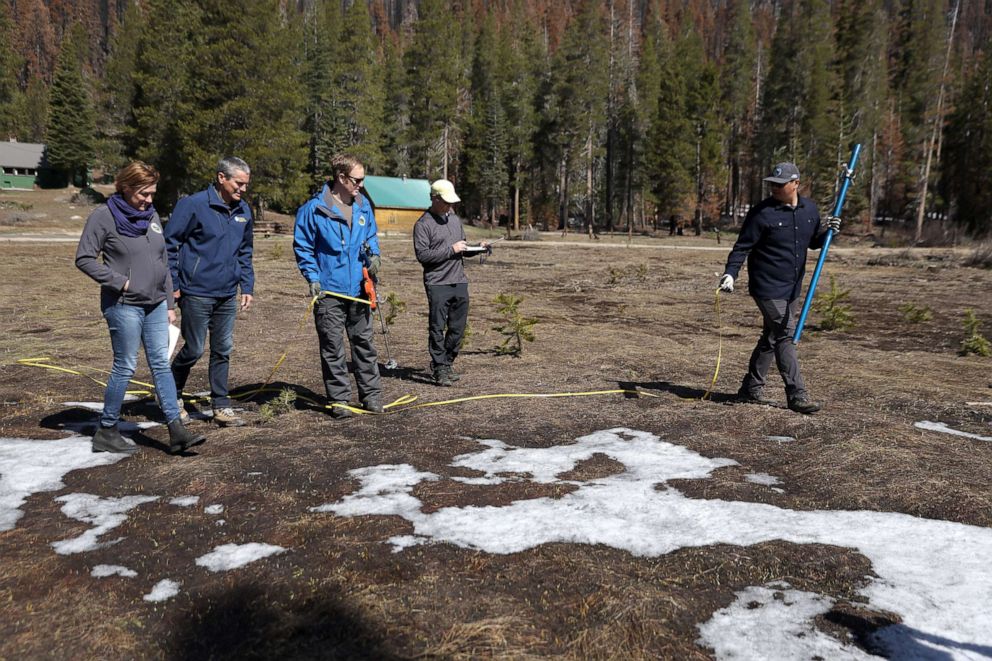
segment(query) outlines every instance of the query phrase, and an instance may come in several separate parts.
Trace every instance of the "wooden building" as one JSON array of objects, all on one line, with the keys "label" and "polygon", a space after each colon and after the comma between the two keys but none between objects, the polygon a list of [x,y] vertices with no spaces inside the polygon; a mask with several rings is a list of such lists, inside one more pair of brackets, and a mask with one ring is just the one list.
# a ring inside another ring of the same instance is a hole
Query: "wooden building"
[{"label": "wooden building", "polygon": [[373,206],[378,230],[384,233],[403,233],[412,234],[414,224],[430,206],[430,184],[427,180],[378,176],[365,176],[364,189]]}]

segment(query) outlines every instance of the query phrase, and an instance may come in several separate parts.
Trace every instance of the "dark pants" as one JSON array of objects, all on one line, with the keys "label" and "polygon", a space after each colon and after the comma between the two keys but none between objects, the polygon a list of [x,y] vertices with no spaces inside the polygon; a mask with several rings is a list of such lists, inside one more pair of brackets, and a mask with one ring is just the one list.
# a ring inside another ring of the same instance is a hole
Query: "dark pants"
[{"label": "dark pants", "polygon": [[184,344],[172,363],[172,372],[175,380],[178,398],[185,386],[192,368],[203,353],[208,333],[210,351],[208,373],[213,408],[231,407],[228,385],[230,355],[233,349],[233,334],[235,319],[238,308],[238,295],[220,298],[184,295],[177,300],[181,313],[181,328]]},{"label": "dark pants", "polygon": [[351,354],[360,401],[364,404],[371,398],[381,396],[381,384],[377,361],[377,354],[373,341],[373,327],[371,321],[371,310],[368,305],[337,298],[332,295],[319,299],[314,307],[315,324],[318,336],[322,374],[327,398],[333,402],[346,402],[350,400],[351,390],[345,353],[344,338],[345,333],[351,346]]},{"label": "dark pants", "polygon": [[754,299],[763,317],[763,332],[752,353],[747,374],[744,378],[741,389],[753,393],[759,393],[766,383],[766,375],[773,359],[783,379],[787,396],[790,401],[807,394],[804,382],[801,375],[793,336],[802,302],[798,299],[792,301]]},{"label": "dark pants", "polygon": [[467,322],[469,307],[468,283],[449,285],[429,285],[425,287],[429,306],[429,330],[428,347],[433,367],[440,365],[452,365],[459,352],[460,346],[463,339]]}]

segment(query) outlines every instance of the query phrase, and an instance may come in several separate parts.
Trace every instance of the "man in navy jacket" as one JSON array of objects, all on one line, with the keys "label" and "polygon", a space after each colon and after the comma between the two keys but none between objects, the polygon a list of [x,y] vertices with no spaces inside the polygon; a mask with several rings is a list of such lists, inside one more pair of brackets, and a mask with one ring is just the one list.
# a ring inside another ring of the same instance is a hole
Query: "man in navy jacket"
[{"label": "man in navy jacket", "polygon": [[732,292],[745,258],[748,265],[750,295],[754,298],[763,318],[763,331],[751,355],[748,371],[738,393],[738,400],[753,403],[772,403],[761,395],[773,357],[784,381],[789,409],[810,415],[822,407],[810,399],[801,375],[793,336],[801,303],[800,298],[808,249],[822,247],[827,231],[840,231],[840,218],[828,218],[824,224],[813,200],[799,195],[800,175],[798,168],[792,163],[779,163],[765,180],[771,184],[771,195],[750,210],[743,224],[738,238],[729,255],[720,286],[721,291]]},{"label": "man in navy jacket", "polygon": [[184,345],[171,364],[179,399],[190,372],[202,354],[209,330],[210,353],[208,373],[214,420],[222,426],[242,426],[246,422],[232,410],[228,386],[229,365],[237,309],[248,310],[253,302],[254,273],[252,264],[253,246],[253,221],[249,205],[242,199],[250,180],[250,168],[241,158],[227,157],[218,162],[215,182],[206,189],[180,200],[165,227],[165,234],[175,298],[181,311],[181,327]]}]

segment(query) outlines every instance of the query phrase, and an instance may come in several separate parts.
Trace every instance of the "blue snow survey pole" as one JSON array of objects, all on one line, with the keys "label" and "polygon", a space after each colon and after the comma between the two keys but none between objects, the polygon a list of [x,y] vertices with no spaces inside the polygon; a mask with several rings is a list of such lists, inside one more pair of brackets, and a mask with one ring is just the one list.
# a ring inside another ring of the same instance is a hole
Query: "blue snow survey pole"
[{"label": "blue snow survey pole", "polygon": [[[798,344],[815,294],[815,290],[835,231],[830,228],[822,246],[817,264],[813,273],[805,301],[794,333],[793,342]],[[832,215],[836,217],[840,217],[847,192],[853,177],[854,172],[860,153],[862,144],[855,144],[849,162],[843,175],[843,181]]]}]

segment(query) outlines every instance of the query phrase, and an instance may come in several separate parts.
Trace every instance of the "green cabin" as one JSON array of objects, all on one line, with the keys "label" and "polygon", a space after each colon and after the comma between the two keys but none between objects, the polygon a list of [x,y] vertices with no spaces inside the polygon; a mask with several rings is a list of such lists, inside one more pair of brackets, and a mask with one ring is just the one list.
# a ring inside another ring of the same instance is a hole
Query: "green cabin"
[{"label": "green cabin", "polygon": [[34,143],[22,143],[12,139],[5,142],[0,142],[0,189],[32,189],[37,182],[37,178],[43,167],[45,145]]},{"label": "green cabin", "polygon": [[430,184],[428,180],[378,176],[366,176],[364,183],[365,192],[373,205],[378,231],[386,233],[403,233],[412,234],[413,227],[416,222],[430,206]]}]

